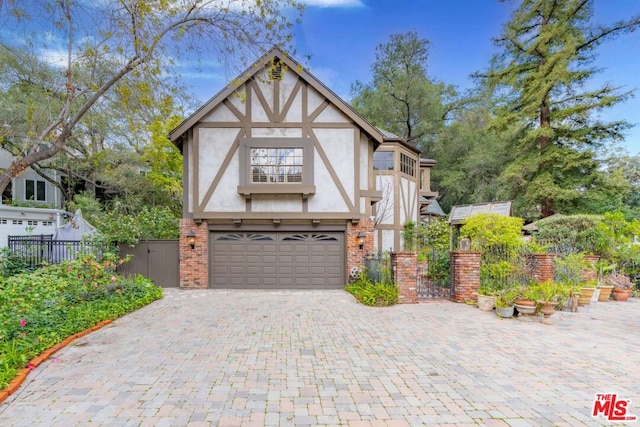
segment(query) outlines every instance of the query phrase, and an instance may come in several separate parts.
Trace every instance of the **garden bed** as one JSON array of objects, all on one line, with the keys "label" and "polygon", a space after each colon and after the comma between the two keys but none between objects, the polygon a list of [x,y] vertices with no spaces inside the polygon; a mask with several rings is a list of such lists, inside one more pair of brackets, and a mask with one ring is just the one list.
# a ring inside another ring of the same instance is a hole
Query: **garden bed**
[{"label": "garden bed", "polygon": [[112,258],[99,263],[91,256],[55,265],[49,265],[30,273],[24,273],[8,277],[0,277],[0,392],[25,369],[29,369],[30,361],[43,353],[77,334],[134,311],[162,297],[162,290],[147,279],[141,276],[126,278],[115,274],[116,263]]}]

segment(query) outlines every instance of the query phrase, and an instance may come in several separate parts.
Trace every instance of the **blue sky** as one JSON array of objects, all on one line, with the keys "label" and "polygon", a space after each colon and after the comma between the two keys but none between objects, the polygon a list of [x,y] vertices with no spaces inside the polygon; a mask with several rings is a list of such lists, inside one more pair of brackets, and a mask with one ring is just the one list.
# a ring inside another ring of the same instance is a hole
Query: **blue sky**
[{"label": "blue sky", "polygon": [[[374,61],[376,46],[389,40],[391,34],[414,31],[431,42],[428,71],[430,77],[458,87],[461,91],[472,87],[473,83],[468,75],[486,68],[491,55],[497,51],[491,39],[500,35],[502,26],[509,18],[515,3],[501,3],[496,0],[306,0],[307,5],[301,25],[296,28],[294,42],[299,62],[308,54],[312,58],[305,64],[313,74],[340,96],[348,101],[350,85],[356,81],[368,82],[371,78],[371,66]],[[609,82],[628,89],[640,89],[640,30],[606,44],[599,48],[596,65],[604,70],[594,79],[593,84]],[[623,147],[631,154],[640,154],[640,91],[636,97],[606,112],[603,117],[610,120],[621,118],[638,125],[629,132]],[[610,23],[640,13],[640,0],[595,0],[595,23]],[[204,102],[224,86],[225,82],[218,76],[219,81],[197,79],[196,95]]]}]

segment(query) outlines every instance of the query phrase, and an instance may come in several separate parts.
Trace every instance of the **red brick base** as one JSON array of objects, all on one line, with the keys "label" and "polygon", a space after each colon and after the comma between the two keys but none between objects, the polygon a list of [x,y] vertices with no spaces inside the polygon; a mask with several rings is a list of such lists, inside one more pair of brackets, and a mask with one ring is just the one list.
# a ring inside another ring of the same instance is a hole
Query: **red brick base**
[{"label": "red brick base", "polygon": [[391,253],[391,259],[392,267],[395,273],[395,281],[399,291],[399,303],[418,303],[417,280],[417,254],[414,252],[401,252],[399,253]]},{"label": "red brick base", "polygon": [[554,281],[555,269],[555,254],[529,254],[527,260],[531,270],[531,274],[537,283],[541,283]]},{"label": "red brick base", "polygon": [[[352,268],[362,269],[364,266],[364,256],[368,253],[373,253],[374,247],[374,224],[372,220],[368,219],[364,219],[356,224],[348,221],[345,235],[346,243],[346,252],[347,256],[345,281],[346,279],[348,282]],[[358,232],[365,232],[364,243],[362,248],[359,247],[358,238]]]},{"label": "red brick base", "polygon": [[453,251],[451,254],[451,281],[454,288],[454,294],[453,298],[455,302],[477,301],[476,294],[480,285],[480,269],[481,253],[468,251]]},{"label": "red brick base", "polygon": [[[191,218],[182,218],[180,222],[179,255],[180,253],[180,279],[179,287],[182,289],[204,289],[208,288],[208,241],[209,235],[207,223],[203,222],[197,225]],[[187,234],[192,231],[195,233],[195,245],[192,250],[187,240]]]}]

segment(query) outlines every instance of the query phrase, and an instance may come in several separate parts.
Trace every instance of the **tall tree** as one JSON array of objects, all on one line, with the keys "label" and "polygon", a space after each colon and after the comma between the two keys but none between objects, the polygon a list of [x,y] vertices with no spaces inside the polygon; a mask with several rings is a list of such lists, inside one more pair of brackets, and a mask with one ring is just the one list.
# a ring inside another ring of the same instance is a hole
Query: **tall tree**
[{"label": "tall tree", "polygon": [[[298,0],[130,0],[91,2],[68,0],[22,0],[0,4],[4,8],[0,34],[11,34],[11,38],[0,38],[0,53],[3,58],[0,91],[11,92],[13,97],[25,92],[33,103],[27,116],[10,115],[14,120],[0,122],[0,133],[5,141],[12,140],[14,160],[0,176],[0,193],[17,176],[27,168],[52,157],[66,149],[74,138],[85,145],[92,142],[80,138],[79,129],[91,130],[90,113],[106,105],[128,107],[134,97],[143,105],[151,99],[144,95],[154,93],[157,89],[172,84],[173,67],[178,61],[208,54],[216,58],[255,56],[266,47],[289,41],[290,15],[284,8],[302,11]],[[62,61],[52,62],[58,55]]]},{"label": "tall tree", "polygon": [[376,58],[372,68],[373,78],[371,82],[366,84],[358,81],[351,86],[352,105],[369,120],[377,126],[393,133],[417,145],[427,152],[431,151],[433,142],[454,104],[453,100],[456,95],[454,88],[443,83],[433,81],[427,77],[427,63],[430,41],[418,37],[416,32],[391,35],[389,42],[379,45],[376,49]]},{"label": "tall tree", "polygon": [[523,211],[537,210],[539,216],[546,217],[554,213],[557,206],[576,204],[596,188],[599,163],[596,156],[597,150],[608,141],[621,139],[628,125],[625,121],[605,122],[596,117],[596,113],[626,99],[630,94],[608,84],[595,89],[589,88],[590,78],[599,71],[593,64],[596,48],[604,42],[636,28],[640,23],[640,16],[605,26],[592,24],[593,0],[522,0],[496,42],[502,50],[485,76],[491,85],[504,90],[505,101],[498,113],[501,125],[521,124],[521,131],[512,145],[519,157],[505,170],[504,181],[508,182]]}]

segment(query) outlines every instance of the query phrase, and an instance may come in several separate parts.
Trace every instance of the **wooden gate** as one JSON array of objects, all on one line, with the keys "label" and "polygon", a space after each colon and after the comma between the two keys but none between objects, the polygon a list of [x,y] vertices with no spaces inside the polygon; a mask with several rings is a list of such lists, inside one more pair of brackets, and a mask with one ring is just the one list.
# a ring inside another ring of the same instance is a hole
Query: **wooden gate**
[{"label": "wooden gate", "polygon": [[178,240],[149,240],[147,241],[140,241],[134,248],[122,243],[119,248],[121,258],[131,254],[130,262],[123,264],[119,270],[122,275],[131,275],[140,274],[150,279],[157,285],[161,287],[179,287],[179,249]]}]

